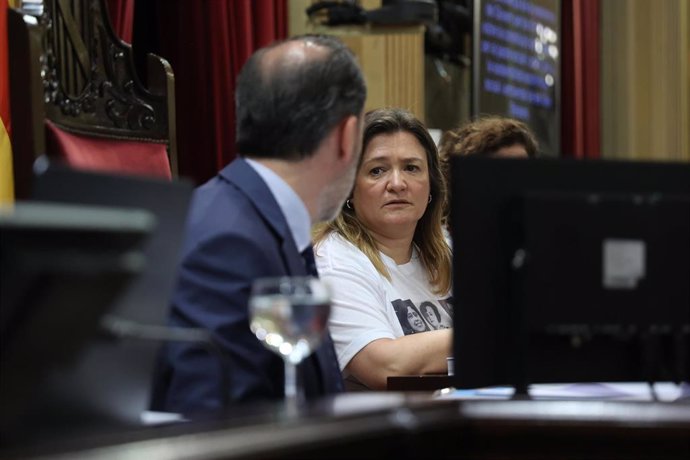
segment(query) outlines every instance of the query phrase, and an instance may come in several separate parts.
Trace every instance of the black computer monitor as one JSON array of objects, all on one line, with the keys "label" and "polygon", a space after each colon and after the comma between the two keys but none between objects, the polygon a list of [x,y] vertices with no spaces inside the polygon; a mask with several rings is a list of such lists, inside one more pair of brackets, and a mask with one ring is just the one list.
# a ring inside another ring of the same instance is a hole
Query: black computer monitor
[{"label": "black computer monitor", "polygon": [[523,394],[530,383],[619,381],[688,380],[690,369],[690,164],[592,160],[538,159],[507,159],[460,157],[452,159],[451,231],[454,254],[454,333],[455,385],[463,389],[494,385],[513,385]]},{"label": "black computer monitor", "polygon": [[[144,243],[155,225],[155,218],[151,213],[136,209],[118,209],[42,203],[18,203],[11,208],[0,208],[0,444],[4,445],[21,436],[27,436],[38,428],[39,423],[50,419],[55,415],[45,407],[38,407],[45,381],[78,361],[84,349],[98,334],[98,324],[103,316],[113,311],[119,297],[133,279],[143,271],[146,262],[143,252]],[[68,408],[63,408],[63,422],[75,414]]]},{"label": "black computer monitor", "polygon": [[70,204],[95,205],[115,208],[126,207],[141,209],[152,213],[158,222],[143,250],[148,262],[144,270],[122,293],[110,313],[107,326],[117,334],[130,335],[116,340],[92,342],[84,353],[82,361],[64,377],[65,387],[79,385],[82,392],[64,391],[65,396],[79,398],[82,402],[86,400],[104,417],[127,424],[138,424],[142,412],[148,409],[156,358],[162,342],[141,336],[140,327],[167,327],[169,302],[176,276],[188,209],[194,185],[186,179],[165,180],[157,178],[111,174],[71,169],[44,161],[37,161],[35,168],[34,188],[32,196],[33,200]]},{"label": "black computer monitor", "polygon": [[[67,168],[42,159],[36,163],[32,201],[73,206],[96,206],[108,209],[135,209],[152,214],[156,222],[141,249],[147,265],[113,298],[106,314],[99,316],[93,330],[108,333],[89,336],[89,340],[81,343],[70,360],[61,362],[46,373],[30,401],[23,401],[26,418],[34,428],[26,435],[34,439],[60,436],[63,432],[78,433],[110,430],[114,428],[141,426],[142,416],[149,407],[157,355],[162,342],[171,338],[167,316],[170,295],[173,287],[193,184],[186,180],[168,180],[84,171]],[[79,288],[72,290],[74,308],[89,308],[88,301],[79,298]],[[70,327],[61,327],[55,334],[70,335]],[[106,238],[99,242],[105,249],[115,242]],[[78,317],[69,317],[64,324],[80,321]],[[93,282],[86,288],[98,290],[98,283]],[[179,339],[194,337],[192,332]],[[69,222],[69,212],[62,217]]]}]

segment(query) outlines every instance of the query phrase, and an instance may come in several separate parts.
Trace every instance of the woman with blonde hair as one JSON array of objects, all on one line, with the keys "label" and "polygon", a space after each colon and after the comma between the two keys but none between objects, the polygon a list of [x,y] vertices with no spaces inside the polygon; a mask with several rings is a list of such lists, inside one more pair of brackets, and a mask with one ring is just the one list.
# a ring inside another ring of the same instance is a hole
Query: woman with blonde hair
[{"label": "woman with blonde hair", "polygon": [[417,327],[410,327],[408,316],[426,302],[439,306],[446,322],[450,322],[451,288],[451,253],[442,229],[446,189],[435,144],[424,125],[410,113],[402,109],[388,108],[371,111],[365,115],[362,157],[357,170],[354,187],[339,216],[315,232],[316,258],[319,274],[332,287],[332,310],[329,325],[347,387],[351,389],[385,389],[388,376],[445,372],[452,345],[452,330],[432,326],[418,313],[413,317]]}]

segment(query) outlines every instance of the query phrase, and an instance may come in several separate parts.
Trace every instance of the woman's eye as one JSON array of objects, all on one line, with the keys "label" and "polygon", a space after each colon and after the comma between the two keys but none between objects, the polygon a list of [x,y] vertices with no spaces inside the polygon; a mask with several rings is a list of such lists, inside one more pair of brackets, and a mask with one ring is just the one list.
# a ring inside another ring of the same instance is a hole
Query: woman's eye
[{"label": "woman's eye", "polygon": [[411,165],[407,165],[406,169],[409,171],[415,172],[420,170],[420,168],[418,165],[410,164]]},{"label": "woman's eye", "polygon": [[378,176],[379,175],[383,172],[383,168],[379,167],[375,167],[370,170],[370,174],[374,176]]}]

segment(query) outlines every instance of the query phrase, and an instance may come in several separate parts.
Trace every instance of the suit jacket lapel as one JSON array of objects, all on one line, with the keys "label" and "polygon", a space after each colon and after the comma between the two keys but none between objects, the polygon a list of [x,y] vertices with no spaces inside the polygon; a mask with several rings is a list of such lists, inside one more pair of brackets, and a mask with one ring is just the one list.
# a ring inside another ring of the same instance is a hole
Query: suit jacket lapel
[{"label": "suit jacket lapel", "polygon": [[288,275],[299,276],[307,275],[306,270],[283,213],[267,185],[251,166],[243,158],[238,158],[220,171],[220,175],[234,185],[245,194],[247,198],[254,206],[257,211],[273,230],[281,242],[283,258]]}]

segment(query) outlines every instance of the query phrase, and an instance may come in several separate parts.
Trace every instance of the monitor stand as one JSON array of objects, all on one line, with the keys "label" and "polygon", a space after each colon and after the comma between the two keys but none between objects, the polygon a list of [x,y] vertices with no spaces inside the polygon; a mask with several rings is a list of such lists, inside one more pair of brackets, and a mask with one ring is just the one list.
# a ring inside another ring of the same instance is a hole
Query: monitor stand
[{"label": "monitor stand", "polygon": [[513,385],[514,389],[514,393],[510,400],[533,400],[529,393],[529,389],[527,384],[517,384]]}]

